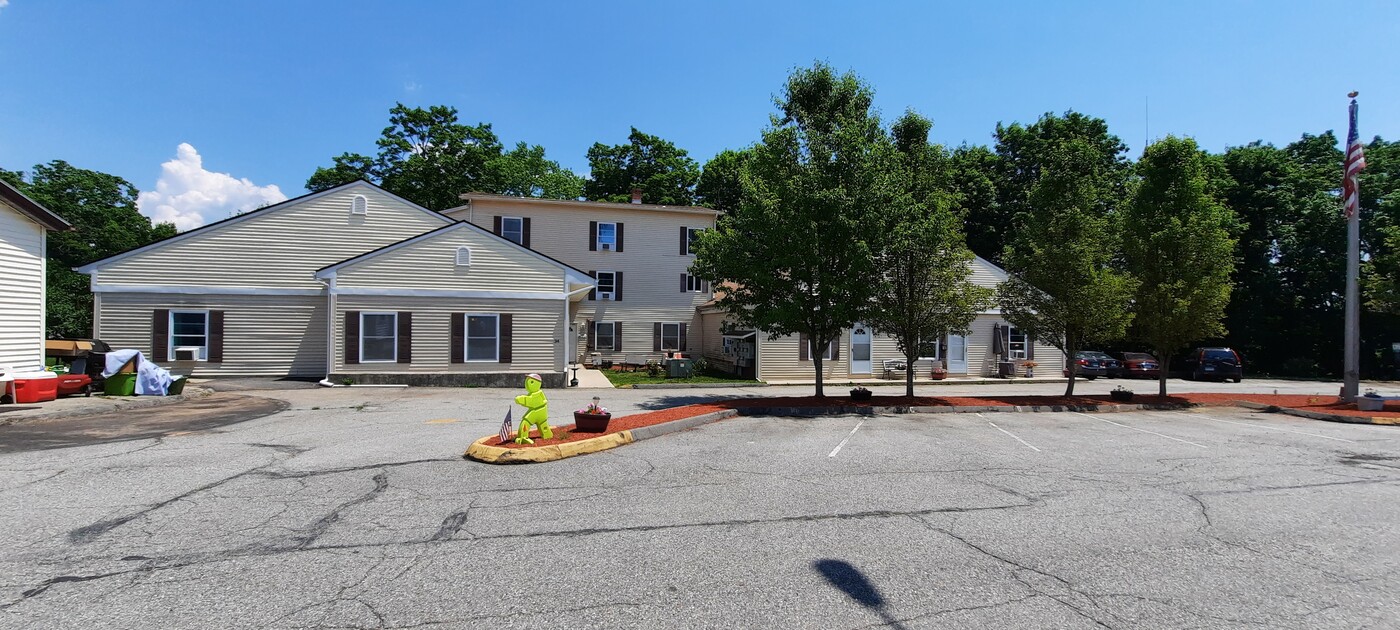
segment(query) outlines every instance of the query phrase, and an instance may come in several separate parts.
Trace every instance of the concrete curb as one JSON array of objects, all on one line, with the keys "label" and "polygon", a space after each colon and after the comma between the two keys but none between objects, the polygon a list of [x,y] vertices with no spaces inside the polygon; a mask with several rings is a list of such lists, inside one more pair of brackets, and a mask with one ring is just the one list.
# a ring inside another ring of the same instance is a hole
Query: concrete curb
[{"label": "concrete curb", "polygon": [[1234,401],[1235,406],[1271,413],[1278,413],[1311,419],[1343,423],[1400,426],[1400,418],[1354,416],[1339,414],[1333,414],[1269,405],[1247,401]]},{"label": "concrete curb", "polygon": [[94,415],[155,407],[167,405],[208,396],[216,392],[212,389],[196,387],[187,387],[186,392],[176,396],[151,396],[121,397],[117,400],[101,400],[102,404],[87,408],[53,411],[30,415],[14,416],[10,413],[0,414],[0,426],[24,423]]},{"label": "concrete curb", "polygon": [[766,387],[771,385],[761,382],[755,382],[753,383],[680,383],[676,384],[654,383],[643,383],[620,386],[616,387],[620,389],[690,389],[713,388],[733,388]]},{"label": "concrete curb", "polygon": [[554,445],[515,449],[489,445],[485,442],[498,439],[497,435],[485,436],[473,442],[464,453],[465,458],[489,464],[517,464],[549,462],[611,449],[630,443],[693,428],[714,421],[738,415],[735,410],[723,410],[631,430],[627,430],[578,441]]},{"label": "concrete curb", "polygon": [[742,415],[757,415],[803,417],[924,413],[1024,413],[1073,411],[1078,412],[1120,412],[1146,410],[1177,410],[1186,408],[1190,405],[1160,404],[1061,405],[1014,406],[1010,405],[978,406],[859,406],[817,407],[747,407],[736,410]]}]

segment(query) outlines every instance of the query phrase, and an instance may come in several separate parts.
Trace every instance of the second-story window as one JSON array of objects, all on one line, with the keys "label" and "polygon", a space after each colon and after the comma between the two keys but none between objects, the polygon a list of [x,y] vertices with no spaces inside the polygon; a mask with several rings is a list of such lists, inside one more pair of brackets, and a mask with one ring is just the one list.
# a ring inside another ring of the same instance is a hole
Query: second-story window
[{"label": "second-story window", "polygon": [[695,252],[695,245],[704,229],[700,228],[685,228],[686,232],[686,237],[684,243],[684,250],[682,253],[685,255],[693,255]]},{"label": "second-story window", "polygon": [[617,225],[614,223],[603,223],[599,222],[597,228],[597,249],[601,251],[617,251]]},{"label": "second-story window", "polygon": [[617,272],[601,271],[596,273],[596,287],[595,291],[596,299],[612,301],[618,298],[619,292]]},{"label": "second-story window", "polygon": [[524,244],[524,236],[523,219],[518,217],[502,217],[501,224],[501,236],[518,244]]}]

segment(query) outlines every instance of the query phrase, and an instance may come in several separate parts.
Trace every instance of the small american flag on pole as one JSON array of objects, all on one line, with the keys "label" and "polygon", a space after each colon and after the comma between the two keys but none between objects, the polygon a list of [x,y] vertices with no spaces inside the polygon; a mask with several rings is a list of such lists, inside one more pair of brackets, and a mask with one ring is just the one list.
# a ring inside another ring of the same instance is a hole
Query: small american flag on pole
[{"label": "small american flag on pole", "polygon": [[1366,165],[1363,146],[1360,141],[1357,127],[1358,109],[1357,101],[1353,98],[1350,103],[1349,114],[1349,129],[1347,139],[1343,186],[1344,216],[1349,220],[1359,212],[1359,195],[1358,174]]},{"label": "small american flag on pole", "polygon": [[509,408],[504,418],[499,435],[501,443],[505,443],[511,440],[512,428],[512,414],[513,408]]}]

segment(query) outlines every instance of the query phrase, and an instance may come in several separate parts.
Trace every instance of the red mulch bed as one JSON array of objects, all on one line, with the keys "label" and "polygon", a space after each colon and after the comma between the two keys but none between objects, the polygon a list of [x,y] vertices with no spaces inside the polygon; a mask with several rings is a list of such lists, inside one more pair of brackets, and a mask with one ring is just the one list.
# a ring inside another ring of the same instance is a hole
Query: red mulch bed
[{"label": "red mulch bed", "polygon": [[[517,445],[512,441],[494,445],[507,448],[525,448],[572,442],[723,410],[765,407],[811,408],[830,407],[915,406],[1051,406],[1119,404],[1106,395],[1084,395],[1080,396],[959,396],[937,397],[875,396],[869,401],[852,401],[846,396],[745,398],[706,404],[697,404],[613,418],[606,433],[575,432],[572,424],[554,428],[555,439],[541,440],[537,431],[530,432],[535,444]],[[1336,396],[1211,393],[1182,393],[1165,397],[1142,395],[1134,396],[1132,404],[1158,404],[1228,406],[1238,400],[1318,412],[1361,417],[1400,417],[1400,402],[1388,403],[1385,411],[1359,411],[1354,404],[1342,404]]]},{"label": "red mulch bed", "polygon": [[513,440],[503,443],[496,442],[491,445],[506,448],[525,448],[554,445],[582,440],[614,433],[725,410],[727,407],[716,404],[696,404],[613,418],[609,422],[607,431],[603,433],[587,432],[575,432],[573,424],[556,427],[551,427],[554,433],[554,438],[547,440],[540,438],[538,430],[533,428],[530,435],[535,444],[515,444]]}]

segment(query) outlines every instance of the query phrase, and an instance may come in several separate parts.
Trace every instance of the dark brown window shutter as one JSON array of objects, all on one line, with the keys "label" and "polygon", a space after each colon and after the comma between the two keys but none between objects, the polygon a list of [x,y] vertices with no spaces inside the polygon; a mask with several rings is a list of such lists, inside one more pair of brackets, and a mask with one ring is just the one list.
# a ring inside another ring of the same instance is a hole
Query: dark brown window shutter
[{"label": "dark brown window shutter", "polygon": [[661,351],[662,337],[662,329],[663,323],[658,322],[654,323],[653,338],[653,351],[657,352]]},{"label": "dark brown window shutter", "polygon": [[224,334],[224,323],[225,315],[224,311],[214,310],[209,312],[208,323],[208,340],[207,361],[211,363],[223,363]]},{"label": "dark brown window shutter", "polygon": [[1027,334],[1026,339],[1026,356],[1027,360],[1034,360],[1034,342]]},{"label": "dark brown window shutter", "polygon": [[452,313],[450,327],[450,362],[454,364],[460,364],[465,362],[465,313]]},{"label": "dark brown window shutter", "polygon": [[612,350],[617,351],[623,350],[622,341],[621,322],[613,322],[613,346]]},{"label": "dark brown window shutter", "polygon": [[412,363],[412,312],[397,312],[397,363]]},{"label": "dark brown window shutter", "polygon": [[799,361],[806,361],[810,360],[810,346],[808,338],[805,333],[799,333]]},{"label": "dark brown window shutter", "polygon": [[595,287],[589,291],[587,300],[596,300],[596,280],[597,274],[596,270],[590,270],[588,273],[589,276],[595,279]]},{"label": "dark brown window shutter", "polygon": [[622,301],[623,279],[623,272],[619,271],[614,272],[614,301]]},{"label": "dark brown window shutter", "polygon": [[531,218],[527,217],[522,219],[522,245],[527,248],[531,248]]},{"label": "dark brown window shutter", "polygon": [[680,255],[686,255],[687,253],[688,238],[687,240],[688,231],[687,227],[680,227],[679,252]]},{"label": "dark brown window shutter", "polygon": [[623,238],[624,236],[623,227],[624,227],[622,222],[617,222],[615,231],[616,239],[616,252],[623,252],[624,248],[624,242]]},{"label": "dark brown window shutter", "polygon": [[591,351],[595,350],[595,340],[596,326],[594,320],[586,320],[587,331],[586,350]]},{"label": "dark brown window shutter", "polygon": [[358,364],[360,361],[359,348],[360,326],[360,311],[348,311],[345,313],[344,336],[344,344],[345,364]]},{"label": "dark brown window shutter", "polygon": [[830,356],[832,361],[838,361],[840,358],[840,352],[839,354],[840,345],[839,336],[838,339],[831,342],[829,346],[831,350]]},{"label": "dark brown window shutter", "polygon": [[683,293],[687,291],[687,274],[683,273],[680,276],[680,292]]},{"label": "dark brown window shutter", "polygon": [[499,314],[499,337],[498,362],[507,364],[512,363],[513,357],[512,350],[513,320],[513,314]]},{"label": "dark brown window shutter", "polygon": [[169,347],[170,343],[169,332],[169,324],[170,314],[168,309],[158,309],[153,311],[152,322],[152,345],[151,360],[155,362],[163,362],[169,359]]},{"label": "dark brown window shutter", "polygon": [[502,216],[493,216],[493,233],[499,236],[502,234]]},{"label": "dark brown window shutter", "polygon": [[679,337],[677,350],[682,351],[688,351],[687,334],[687,323],[679,323]]},{"label": "dark brown window shutter", "polygon": [[589,226],[589,251],[597,251],[597,243],[598,225],[597,221],[590,221]]}]

